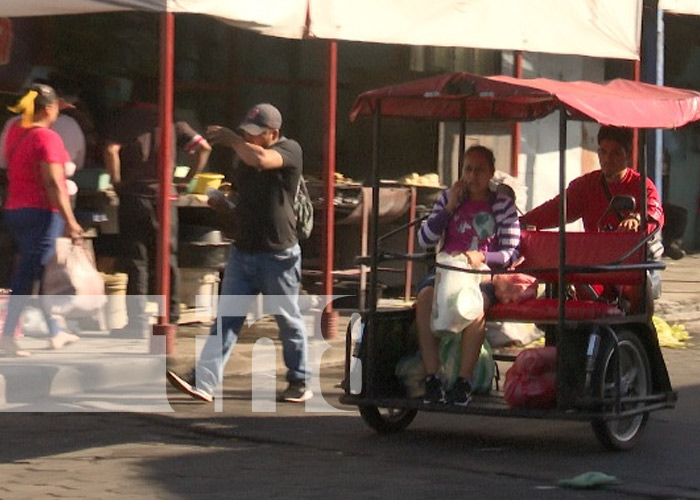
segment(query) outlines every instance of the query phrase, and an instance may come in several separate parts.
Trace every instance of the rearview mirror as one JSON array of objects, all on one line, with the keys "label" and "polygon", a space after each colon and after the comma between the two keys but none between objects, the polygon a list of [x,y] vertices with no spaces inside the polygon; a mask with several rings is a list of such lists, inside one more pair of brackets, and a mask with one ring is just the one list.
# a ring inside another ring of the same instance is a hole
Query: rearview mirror
[{"label": "rearview mirror", "polygon": [[612,211],[624,214],[635,211],[636,207],[636,202],[633,196],[627,195],[618,195],[613,197],[610,203],[607,211]]},{"label": "rearview mirror", "polygon": [[631,213],[635,211],[636,207],[636,202],[633,196],[627,195],[615,195],[610,201],[608,206],[605,211],[599,219],[597,223],[597,230],[601,231],[601,221],[611,212],[617,214],[621,220]]}]

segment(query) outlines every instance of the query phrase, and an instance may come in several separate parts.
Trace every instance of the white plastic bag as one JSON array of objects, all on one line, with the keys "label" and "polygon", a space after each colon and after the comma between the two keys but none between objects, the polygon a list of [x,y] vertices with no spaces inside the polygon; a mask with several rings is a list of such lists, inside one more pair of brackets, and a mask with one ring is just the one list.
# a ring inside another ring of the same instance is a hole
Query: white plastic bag
[{"label": "white plastic bag", "polygon": [[543,336],[544,332],[538,328],[535,324],[529,323],[497,322],[487,322],[485,323],[486,338],[492,347],[497,348],[507,346],[513,346],[520,347],[528,345]]},{"label": "white plastic bag", "polygon": [[88,316],[102,308],[106,302],[104,281],[95,266],[92,260],[83,246],[73,245],[70,239],[61,237],[56,239],[56,253],[45,267],[42,285],[43,302],[48,305],[53,313],[69,317],[79,317]]},{"label": "white plastic bag", "polygon": [[[438,266],[436,272],[431,321],[431,328],[434,334],[439,336],[459,333],[483,313],[483,299],[479,285],[482,276],[477,273],[468,273],[456,270],[445,269]],[[436,263],[462,269],[472,269],[464,253],[456,254],[439,253],[436,258]]]}]

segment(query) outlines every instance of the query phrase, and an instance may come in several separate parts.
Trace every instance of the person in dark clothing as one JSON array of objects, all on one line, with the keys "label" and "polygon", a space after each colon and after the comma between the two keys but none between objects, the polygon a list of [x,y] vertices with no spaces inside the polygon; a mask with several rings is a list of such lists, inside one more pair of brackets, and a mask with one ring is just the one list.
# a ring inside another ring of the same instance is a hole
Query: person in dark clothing
[{"label": "person in dark clothing", "polygon": [[193,397],[209,402],[213,400],[215,390],[223,380],[224,366],[232,351],[245,320],[243,315],[234,316],[222,306],[226,297],[239,303],[259,294],[274,296],[280,308],[275,315],[280,331],[287,374],[288,386],[280,398],[288,402],[303,402],[313,395],[307,384],[310,373],[306,363],[307,341],[298,301],[301,272],[301,252],[297,237],[293,202],[302,172],[302,149],[298,143],[281,135],[282,116],[272,104],[263,103],[250,109],[239,127],[241,134],[219,126],[210,126],[207,131],[212,143],[231,147],[236,153],[240,162],[235,174],[234,184],[238,197],[233,216],[234,239],[229,254],[221,289],[222,301],[218,308],[219,316],[211,331],[195,369],[182,377],[170,370],[167,377],[175,387]]},{"label": "person in dark clothing", "polygon": [[665,215],[666,222],[662,230],[663,243],[664,247],[664,255],[676,260],[683,258],[687,254],[683,248],[683,238],[687,223],[688,215],[688,210],[680,206],[669,203],[664,203],[663,208]]},{"label": "person in dark clothing", "polygon": [[[145,308],[147,295],[155,290],[155,274],[148,271],[154,267],[158,233],[160,225],[157,216],[157,200],[159,195],[158,152],[158,109],[154,104],[132,103],[122,110],[108,129],[104,150],[104,163],[119,198],[118,218],[128,278],[127,291],[128,296],[127,305],[128,324],[122,329],[113,331],[112,336],[143,338],[149,334],[149,323]],[[211,150],[210,144],[184,121],[174,123],[174,137],[173,152],[177,146],[190,154],[190,177],[204,168]],[[177,208],[171,205],[170,224],[170,322],[176,324],[179,318],[179,276],[177,256],[178,225]]]}]

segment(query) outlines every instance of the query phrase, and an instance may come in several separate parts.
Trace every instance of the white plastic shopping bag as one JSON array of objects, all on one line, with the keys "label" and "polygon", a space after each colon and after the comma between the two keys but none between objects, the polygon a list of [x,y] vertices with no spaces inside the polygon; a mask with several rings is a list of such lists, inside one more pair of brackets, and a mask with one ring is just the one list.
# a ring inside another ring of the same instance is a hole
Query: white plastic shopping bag
[{"label": "white plastic shopping bag", "polygon": [[455,254],[439,253],[436,258],[437,265],[431,321],[431,328],[435,335],[455,334],[459,333],[483,313],[483,299],[479,285],[482,276],[477,273],[469,273],[440,267],[440,264],[466,270],[472,269],[465,254]]},{"label": "white plastic shopping bag", "polygon": [[88,316],[102,308],[106,302],[104,282],[90,257],[83,246],[74,245],[69,238],[60,237],[56,239],[56,253],[45,267],[42,285],[42,292],[44,296],[44,302],[50,306],[52,313],[63,315],[69,317],[81,317]]}]

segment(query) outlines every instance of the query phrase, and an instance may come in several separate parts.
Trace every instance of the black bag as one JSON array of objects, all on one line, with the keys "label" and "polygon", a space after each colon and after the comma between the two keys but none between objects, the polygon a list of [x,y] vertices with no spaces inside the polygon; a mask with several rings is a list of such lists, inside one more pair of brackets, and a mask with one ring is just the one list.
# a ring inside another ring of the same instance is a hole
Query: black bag
[{"label": "black bag", "polygon": [[296,218],[296,229],[298,240],[304,240],[309,238],[313,229],[313,206],[307,190],[306,184],[302,176],[300,176],[296,194],[294,200],[294,210]]}]

